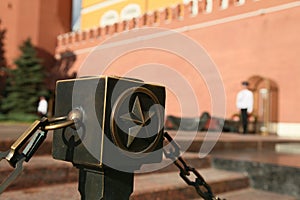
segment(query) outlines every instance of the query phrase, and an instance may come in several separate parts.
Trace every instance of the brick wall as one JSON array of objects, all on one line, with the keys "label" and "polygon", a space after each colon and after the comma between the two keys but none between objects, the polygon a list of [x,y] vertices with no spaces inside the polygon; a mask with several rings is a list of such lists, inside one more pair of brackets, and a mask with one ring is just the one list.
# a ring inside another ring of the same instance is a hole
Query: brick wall
[{"label": "brick wall", "polygon": [[[300,96],[300,90],[294,88],[300,88],[300,63],[299,59],[300,49],[300,26],[297,26],[300,16],[300,8],[299,1],[285,0],[261,0],[257,1],[251,0],[242,1],[224,0],[210,1],[198,1],[197,7],[192,3],[185,5],[184,4],[147,14],[137,19],[126,21],[107,27],[62,34],[57,37],[56,57],[59,57],[60,53],[69,50],[73,51],[77,57],[76,62],[69,73],[80,70],[92,47],[100,45],[107,40],[116,37],[122,32],[145,27],[160,27],[174,30],[192,39],[202,46],[211,57],[218,69],[224,85],[226,97],[226,118],[237,112],[235,106],[235,96],[240,88],[240,82],[256,75],[268,78],[275,82],[279,89],[278,121],[282,123],[300,123],[298,112],[300,106],[297,100]],[[117,57],[105,73],[116,75],[123,75],[135,67],[155,62],[169,66],[183,74],[193,87],[199,102],[199,113],[212,110],[211,97],[204,78],[195,75],[190,65],[186,60],[168,53],[148,50],[141,50]],[[170,90],[167,102],[167,114],[179,115],[180,111],[175,97]],[[163,81],[165,75],[158,73]]]}]

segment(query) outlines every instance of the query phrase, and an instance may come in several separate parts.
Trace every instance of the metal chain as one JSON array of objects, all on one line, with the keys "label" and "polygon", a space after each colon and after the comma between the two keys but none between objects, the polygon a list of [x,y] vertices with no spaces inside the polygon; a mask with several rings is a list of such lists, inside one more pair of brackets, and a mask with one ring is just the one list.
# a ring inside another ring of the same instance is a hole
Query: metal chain
[{"label": "metal chain", "polygon": [[60,117],[49,119],[48,120],[48,124],[43,127],[42,126],[42,130],[46,130],[46,131],[59,129],[68,127],[74,125],[74,121],[73,119],[69,119],[68,116],[62,116],[64,117]]},{"label": "metal chain", "polygon": [[49,119],[45,117],[40,120],[36,120],[17,140],[13,143],[8,151],[4,152],[0,152],[0,160],[5,159],[11,166],[15,168],[10,174],[2,183],[0,181],[0,195],[19,175],[23,169],[23,161],[28,162],[34,154],[39,148],[46,138],[48,130],[53,130],[61,128],[65,128],[71,126],[75,123],[75,118],[68,116],[64,116],[66,117],[61,117]]},{"label": "metal chain", "polygon": [[[177,167],[180,171],[179,175],[189,186],[193,186],[197,192],[203,199],[208,200],[223,200],[220,198],[215,196],[212,191],[210,186],[209,185],[195,168],[189,166],[180,155],[180,148],[179,146],[167,132],[166,133],[165,131],[164,136],[172,146],[174,150],[169,150],[169,152],[168,152],[164,149],[163,149],[165,156],[173,161],[173,162]],[[192,173],[196,178],[193,182],[189,177]]]},{"label": "metal chain", "polygon": [[[6,152],[0,152],[0,161],[5,158],[15,169],[5,181],[0,184],[0,194],[4,191],[7,186],[19,175],[23,168],[22,165],[24,161],[28,162],[33,155],[44,141],[46,137],[49,130],[53,130],[57,129],[64,128],[74,125],[79,118],[80,117],[76,111],[72,115],[50,119],[46,118],[42,118],[42,119],[33,123],[31,127],[24,132],[11,147],[11,149]],[[177,167],[180,171],[180,176],[188,185],[193,186],[201,197],[206,200],[223,200],[218,197],[214,196],[210,186],[206,182],[204,179],[195,168],[189,166],[180,155],[180,149],[178,145],[169,134],[165,131],[164,136],[169,142],[172,145],[173,149],[168,152],[164,149],[163,150],[166,157],[172,160]],[[22,153],[18,152],[27,142],[28,140],[29,142],[25,147]],[[196,178],[193,182],[189,177],[192,173]]]}]

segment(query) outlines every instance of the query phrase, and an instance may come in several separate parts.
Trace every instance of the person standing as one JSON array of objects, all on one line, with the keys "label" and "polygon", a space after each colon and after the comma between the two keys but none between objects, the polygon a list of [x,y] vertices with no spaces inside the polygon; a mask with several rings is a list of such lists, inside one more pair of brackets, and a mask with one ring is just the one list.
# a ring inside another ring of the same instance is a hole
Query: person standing
[{"label": "person standing", "polygon": [[45,97],[43,96],[40,97],[40,102],[39,100],[37,111],[39,116],[42,117],[46,117],[47,115],[48,107],[48,103]]},{"label": "person standing", "polygon": [[243,129],[243,133],[245,134],[247,133],[248,123],[248,113],[251,113],[253,110],[253,94],[248,88],[249,84],[247,81],[243,81],[242,84],[243,89],[237,94],[236,103],[237,108],[239,109],[241,113],[241,117],[240,118],[242,122]]}]

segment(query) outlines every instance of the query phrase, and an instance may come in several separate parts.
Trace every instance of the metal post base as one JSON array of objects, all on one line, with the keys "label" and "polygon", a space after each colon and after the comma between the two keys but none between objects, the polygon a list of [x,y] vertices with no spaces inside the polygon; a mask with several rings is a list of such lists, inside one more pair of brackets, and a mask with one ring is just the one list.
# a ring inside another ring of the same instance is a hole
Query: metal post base
[{"label": "metal post base", "polygon": [[108,168],[102,169],[91,169],[84,167],[79,167],[79,184],[78,189],[81,195],[81,200],[128,200],[133,190],[134,173],[127,173]]}]

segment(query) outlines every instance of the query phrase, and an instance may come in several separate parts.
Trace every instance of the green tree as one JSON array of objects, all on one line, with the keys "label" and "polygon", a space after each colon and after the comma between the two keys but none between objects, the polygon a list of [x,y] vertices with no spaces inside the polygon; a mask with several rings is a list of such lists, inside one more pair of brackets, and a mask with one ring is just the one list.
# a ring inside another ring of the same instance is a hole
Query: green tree
[{"label": "green tree", "polygon": [[[6,77],[6,64],[7,66],[6,60],[4,56],[5,51],[4,50],[4,40],[6,31],[1,29],[0,30],[0,104],[1,106],[2,99],[4,94],[4,90]],[[0,106],[0,115],[1,115],[2,111]],[[1,22],[0,20],[0,24],[1,26]],[[1,116],[0,117],[1,120]]]},{"label": "green tree", "polygon": [[6,67],[6,60],[4,56],[5,51],[4,50],[4,40],[6,31],[5,30],[1,30],[0,28],[0,69]]},{"label": "green tree", "polygon": [[16,69],[10,70],[8,76],[7,95],[2,102],[2,110],[9,114],[18,114],[22,115],[27,114],[35,114],[38,100],[40,95],[47,95],[47,91],[44,85],[44,77],[43,66],[41,65],[41,61],[37,56],[36,51],[29,38],[20,46],[21,53],[20,57],[15,60]]}]

